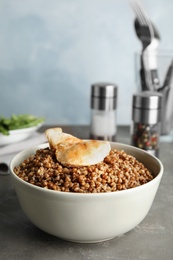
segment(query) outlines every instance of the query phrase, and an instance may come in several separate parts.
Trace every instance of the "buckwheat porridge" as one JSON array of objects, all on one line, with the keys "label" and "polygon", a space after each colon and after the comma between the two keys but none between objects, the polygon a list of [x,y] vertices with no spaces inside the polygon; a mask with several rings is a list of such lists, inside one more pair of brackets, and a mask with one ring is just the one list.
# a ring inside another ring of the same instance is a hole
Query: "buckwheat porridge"
[{"label": "buckwheat porridge", "polygon": [[64,165],[56,160],[56,150],[51,148],[46,148],[37,150],[36,153],[25,160],[18,166],[13,169],[16,175],[25,181],[37,186],[48,189],[66,192],[91,193],[110,192],[133,188],[144,184],[152,180],[153,178],[152,174],[146,169],[144,165],[136,160],[133,156],[129,155],[123,151],[111,150],[107,156],[100,162],[94,165],[80,166],[72,166]]}]

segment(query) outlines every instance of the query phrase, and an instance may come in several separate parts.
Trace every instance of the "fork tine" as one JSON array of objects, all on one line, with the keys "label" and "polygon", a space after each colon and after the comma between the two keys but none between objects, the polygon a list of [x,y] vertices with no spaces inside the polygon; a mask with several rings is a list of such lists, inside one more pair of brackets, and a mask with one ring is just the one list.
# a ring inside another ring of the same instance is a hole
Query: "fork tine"
[{"label": "fork tine", "polygon": [[152,36],[154,35],[153,29],[151,21],[148,16],[142,4],[139,0],[130,0],[132,6],[136,14],[138,20],[141,25],[148,26],[149,29]]},{"label": "fork tine", "polygon": [[138,7],[140,14],[141,12],[141,16],[142,16],[144,20],[146,25],[147,25],[150,20],[142,4],[139,0],[136,0],[136,4]]},{"label": "fork tine", "polygon": [[141,11],[137,4],[135,0],[130,0],[131,5],[135,13],[140,24],[141,25],[145,25],[145,20],[143,18],[143,14],[142,16]]},{"label": "fork tine", "polygon": [[151,35],[151,37],[154,37],[154,32],[152,24],[150,19],[148,15],[147,14],[147,13],[144,8],[140,0],[136,0],[136,4],[137,3],[142,15],[143,15],[143,19],[144,19],[146,24],[149,28]]}]

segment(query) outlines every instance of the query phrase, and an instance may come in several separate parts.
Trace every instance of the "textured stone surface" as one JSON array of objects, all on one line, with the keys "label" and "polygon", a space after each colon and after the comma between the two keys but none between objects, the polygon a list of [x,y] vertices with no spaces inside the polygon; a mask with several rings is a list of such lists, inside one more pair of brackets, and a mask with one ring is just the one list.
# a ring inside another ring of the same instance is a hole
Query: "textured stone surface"
[{"label": "textured stone surface", "polygon": [[[0,258],[4,260],[16,260],[20,259],[29,260],[48,260],[46,259],[74,260],[78,259],[83,260],[101,260],[110,259],[124,260],[145,259],[156,260],[161,259],[168,260],[172,260],[173,252],[172,242],[173,238],[173,170],[173,143],[169,143],[161,142],[160,157],[165,169],[163,177],[158,191],[151,209],[145,219],[135,228],[131,231],[123,235],[108,241],[92,244],[81,244],[64,241],[48,234],[40,230],[31,223],[24,214],[19,204],[13,187],[11,183],[10,176],[0,176]],[[63,126],[63,130],[82,138],[88,138],[89,128],[81,126],[68,127]],[[118,127],[117,142],[129,143],[129,127]],[[9,155],[6,159],[11,157],[14,155]]]}]

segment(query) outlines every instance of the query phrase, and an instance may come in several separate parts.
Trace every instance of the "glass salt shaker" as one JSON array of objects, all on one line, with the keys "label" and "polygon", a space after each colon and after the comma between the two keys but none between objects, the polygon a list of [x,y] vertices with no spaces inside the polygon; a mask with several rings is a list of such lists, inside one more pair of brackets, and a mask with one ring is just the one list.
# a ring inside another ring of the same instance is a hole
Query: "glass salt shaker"
[{"label": "glass salt shaker", "polygon": [[116,134],[117,130],[116,123],[116,116],[117,94],[117,87],[115,84],[109,83],[96,83],[91,85],[91,118],[90,137],[91,139],[104,140],[115,141],[116,139]]},{"label": "glass salt shaker", "polygon": [[144,91],[140,93],[138,93],[133,95],[133,101],[132,118],[133,122],[132,127],[132,145],[145,150],[151,154],[152,154],[158,157],[159,149],[159,142],[161,123],[161,110],[162,98],[162,94],[155,92],[148,91]]}]

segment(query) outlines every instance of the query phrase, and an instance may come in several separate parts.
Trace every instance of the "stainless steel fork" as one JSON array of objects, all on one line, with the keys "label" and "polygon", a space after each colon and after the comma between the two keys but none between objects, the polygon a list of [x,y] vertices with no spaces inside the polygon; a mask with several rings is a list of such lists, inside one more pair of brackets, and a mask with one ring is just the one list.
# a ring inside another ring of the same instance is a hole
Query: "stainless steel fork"
[{"label": "stainless steel fork", "polygon": [[142,41],[143,47],[143,52],[147,46],[151,43],[154,37],[154,32],[151,21],[148,16],[140,1],[138,0],[130,0],[131,5],[135,13],[137,18],[135,21],[135,27],[137,35],[140,39]]},{"label": "stainless steel fork", "polygon": [[[135,30],[138,37],[141,41],[143,46],[141,57],[141,68],[140,73],[142,88],[142,90],[157,90],[159,87],[159,80],[158,76],[157,67],[153,69],[150,65],[150,60],[152,56],[152,62],[154,57],[155,61],[156,65],[157,63],[157,57],[156,52],[155,54],[156,49],[153,50],[152,45],[156,40],[155,37],[153,25],[144,8],[139,0],[130,0],[130,3],[136,15],[135,24]],[[150,54],[149,51],[149,47],[151,50]]]}]

